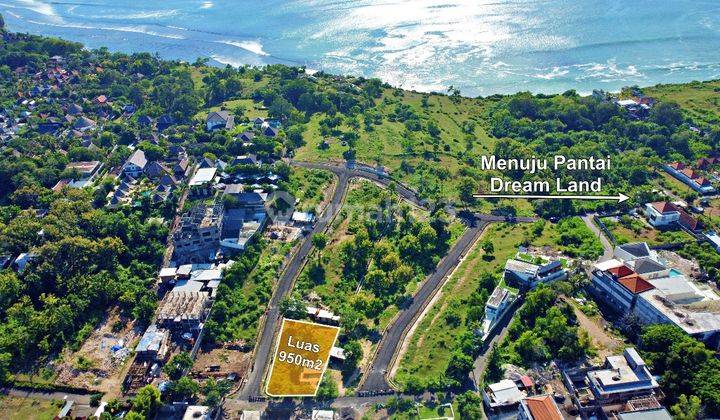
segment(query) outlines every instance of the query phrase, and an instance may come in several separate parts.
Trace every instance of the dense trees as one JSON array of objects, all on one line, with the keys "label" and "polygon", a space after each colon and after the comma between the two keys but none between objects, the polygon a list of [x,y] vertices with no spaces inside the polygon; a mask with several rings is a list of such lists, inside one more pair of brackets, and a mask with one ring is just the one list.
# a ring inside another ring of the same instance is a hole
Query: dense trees
[{"label": "dense trees", "polygon": [[669,403],[678,403],[678,409],[687,410],[696,410],[692,407],[697,405],[697,401],[693,397],[699,398],[708,416],[713,417],[720,415],[720,360],[714,357],[714,352],[709,349],[701,342],[687,335],[677,327],[667,324],[649,325],[641,334],[639,347],[644,357],[651,364],[653,373],[661,376],[661,384]]}]

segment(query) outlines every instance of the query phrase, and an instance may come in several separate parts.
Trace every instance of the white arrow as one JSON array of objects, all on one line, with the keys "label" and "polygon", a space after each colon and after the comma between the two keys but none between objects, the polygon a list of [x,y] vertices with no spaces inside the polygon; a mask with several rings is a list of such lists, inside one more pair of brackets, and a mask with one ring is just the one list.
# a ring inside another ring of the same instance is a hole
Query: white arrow
[{"label": "white arrow", "polygon": [[473,196],[476,198],[495,198],[518,199],[561,199],[584,200],[614,200],[621,203],[629,199],[629,197],[621,193],[616,196],[583,196],[561,195],[487,195],[477,194]]}]

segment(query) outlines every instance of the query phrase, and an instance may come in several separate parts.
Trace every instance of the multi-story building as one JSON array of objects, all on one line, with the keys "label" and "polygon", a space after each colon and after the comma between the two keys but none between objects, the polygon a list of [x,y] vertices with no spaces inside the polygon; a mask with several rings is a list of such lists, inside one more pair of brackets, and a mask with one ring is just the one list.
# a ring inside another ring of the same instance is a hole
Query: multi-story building
[{"label": "multi-story building", "polygon": [[669,268],[644,242],[618,246],[615,250],[613,259],[596,264],[592,272],[591,292],[617,313],[631,313],[637,316],[640,321],[646,324],[669,323],[676,325],[688,334],[704,342],[712,348],[718,348],[720,344],[720,311],[713,310],[720,302],[720,297],[708,288],[702,289],[677,270]]},{"label": "multi-story building", "polygon": [[204,262],[219,249],[223,227],[224,206],[220,203],[209,206],[198,206],[192,209],[182,217],[179,225],[173,233],[174,259],[179,263]]},{"label": "multi-story building", "polygon": [[505,288],[499,286],[494,289],[485,306],[485,317],[483,323],[483,340],[485,340],[495,326],[503,317],[517,297],[517,295]]},{"label": "multi-story building", "polygon": [[542,258],[532,259],[520,259],[520,253],[516,259],[508,259],[505,266],[505,278],[511,281],[517,282],[521,286],[527,288],[533,288],[542,283],[548,283],[553,281],[566,279],[568,275],[567,271],[560,261],[551,261]]}]

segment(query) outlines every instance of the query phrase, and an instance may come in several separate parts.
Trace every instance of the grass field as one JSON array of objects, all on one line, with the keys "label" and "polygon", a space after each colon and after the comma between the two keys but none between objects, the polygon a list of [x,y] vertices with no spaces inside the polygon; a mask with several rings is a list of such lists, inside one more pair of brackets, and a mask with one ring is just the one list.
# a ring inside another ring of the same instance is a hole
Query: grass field
[{"label": "grass field", "polygon": [[[490,153],[496,141],[487,134],[481,123],[481,118],[484,112],[484,103],[480,100],[469,98],[461,98],[455,101],[448,96],[430,95],[387,88],[378,101],[379,124],[373,124],[371,132],[363,128],[353,130],[345,124],[337,127],[343,131],[355,131],[360,135],[356,146],[357,160],[366,163],[383,165],[399,178],[417,189],[420,193],[435,194],[457,198],[458,173],[462,167],[473,169],[462,161],[468,144],[475,154]],[[296,157],[300,160],[318,161],[343,159],[342,154],[350,148],[339,138],[321,135],[319,117],[313,116],[304,135],[306,144],[297,150]],[[424,133],[407,130],[404,123],[392,120],[391,116],[398,105],[409,106],[423,124],[432,119],[440,129],[435,139]],[[403,162],[413,170],[407,171],[400,170]],[[324,149],[318,148],[323,139],[328,146]],[[427,106],[423,106],[423,96],[427,96]],[[466,141],[466,135],[470,135],[470,142]]]},{"label": "grass field", "polygon": [[[468,307],[467,299],[478,287],[481,273],[486,272],[493,273],[500,281],[506,260],[514,255],[521,244],[531,236],[532,224],[518,224],[514,225],[502,223],[490,226],[442,288],[440,296],[423,318],[409,342],[406,352],[400,362],[395,378],[398,383],[405,385],[410,381],[425,383],[438,377],[447,369],[451,351],[458,336],[468,328],[465,324]],[[532,245],[539,246],[552,245],[556,234],[553,224],[546,224],[542,234],[531,241]],[[495,244],[491,259],[486,255],[481,246],[486,239]],[[446,319],[450,313],[459,314],[462,320],[455,326],[449,325]]]},{"label": "grass field", "polygon": [[32,420],[52,420],[58,413],[64,403],[62,400],[43,400],[31,398],[19,398],[8,396],[2,396],[0,399],[0,420],[13,420],[17,419]]},{"label": "grass field", "polygon": [[641,220],[632,218],[625,218],[619,220],[612,218],[603,218],[602,221],[614,235],[618,243],[647,242],[650,246],[670,243],[689,242],[695,240],[692,236],[683,230],[665,231],[660,231],[653,228],[645,223]]},{"label": "grass field", "polygon": [[678,103],[688,115],[695,119],[711,124],[717,124],[720,120],[720,80],[700,82],[692,82],[687,84],[665,85],[659,85],[643,89],[644,93],[662,101],[672,101]]}]

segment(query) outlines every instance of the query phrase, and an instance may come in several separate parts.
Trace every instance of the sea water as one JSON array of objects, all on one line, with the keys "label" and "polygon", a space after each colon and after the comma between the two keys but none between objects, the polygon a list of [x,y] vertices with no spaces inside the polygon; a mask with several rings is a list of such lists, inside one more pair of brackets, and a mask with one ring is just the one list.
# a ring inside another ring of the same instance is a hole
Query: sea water
[{"label": "sea water", "polygon": [[191,61],[204,56],[217,65],[284,63],[335,73],[378,77],[394,85],[424,91],[446,91],[451,85],[467,95],[486,95],[526,90],[538,93],[556,93],[571,89],[587,94],[594,89],[616,90],[625,86],[713,79],[720,77],[720,0],[296,0],[292,1],[248,0],[66,0],[60,1],[0,0],[0,9],[10,30],[56,36],[82,42],[91,48],[106,46],[112,51],[158,53],[161,57]]}]

